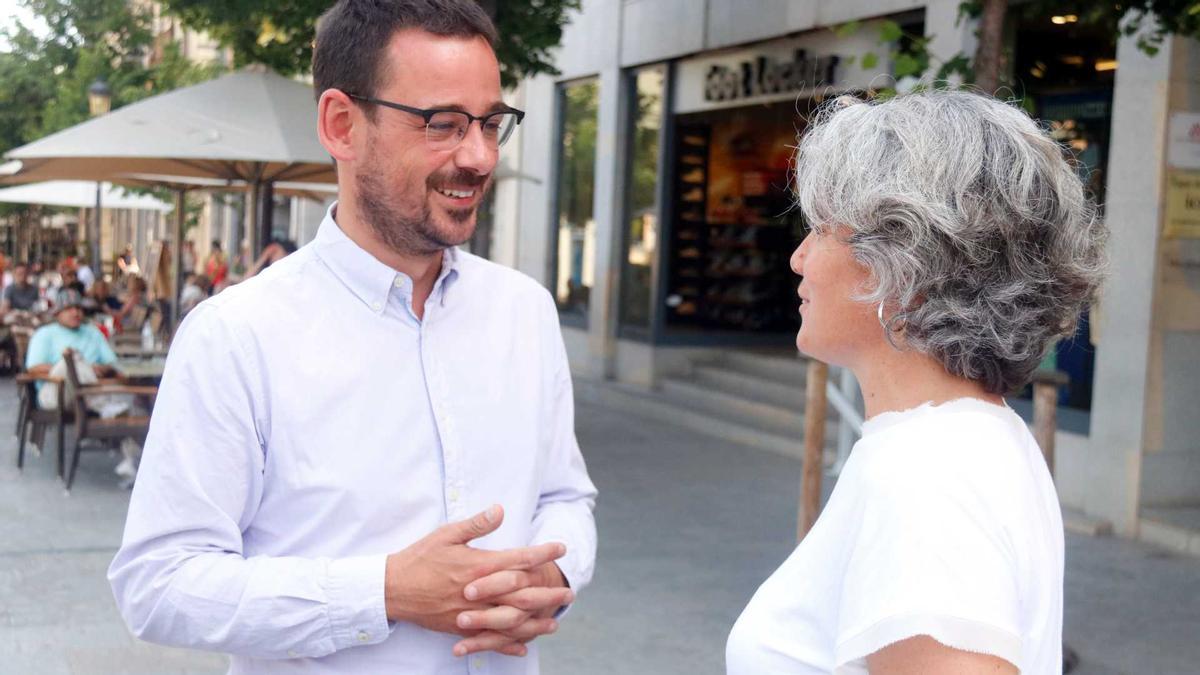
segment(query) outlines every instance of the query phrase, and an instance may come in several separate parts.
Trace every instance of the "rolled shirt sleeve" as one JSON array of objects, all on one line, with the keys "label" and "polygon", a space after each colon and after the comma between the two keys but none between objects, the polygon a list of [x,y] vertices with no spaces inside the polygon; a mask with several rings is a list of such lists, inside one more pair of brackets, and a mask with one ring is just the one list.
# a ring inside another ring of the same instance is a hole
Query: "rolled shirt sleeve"
[{"label": "rolled shirt sleeve", "polygon": [[169,356],[131,502],[122,544],[108,571],[116,602],[127,624],[138,637],[162,644],[219,651],[259,658],[320,657],[345,648],[382,642],[389,634],[384,601],[385,555],[330,559],[244,555],[242,533],[252,520],[263,493],[265,419],[259,372],[246,350],[247,338],[215,306],[203,305],[192,312],[182,326]]}]

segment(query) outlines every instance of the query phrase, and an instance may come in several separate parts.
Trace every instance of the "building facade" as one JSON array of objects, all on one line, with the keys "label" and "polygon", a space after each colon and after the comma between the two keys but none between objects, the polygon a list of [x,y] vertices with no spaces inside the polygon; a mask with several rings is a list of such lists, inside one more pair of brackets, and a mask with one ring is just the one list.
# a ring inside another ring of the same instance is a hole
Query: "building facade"
[{"label": "building facade", "polygon": [[[804,223],[791,207],[787,168],[808,112],[833,94],[865,92],[894,84],[893,35],[881,28],[889,21],[911,36],[926,36],[934,64],[975,51],[974,25],[958,18],[958,0],[811,0],[587,0],[566,30],[555,63],[561,74],[526,79],[510,101],[528,114],[516,137],[505,149],[490,212],[490,256],[543,282],[558,302],[568,351],[577,376],[653,387],[700,355],[740,349],[794,349],[796,277],[787,268],[787,258],[804,234]],[[1192,219],[1200,205],[1200,150],[1200,120],[1189,123],[1200,110],[1200,43],[1169,37],[1156,57],[1139,51],[1135,37],[1111,38],[1069,16],[1013,16],[1008,35],[1013,96],[1076,153],[1084,178],[1103,203],[1112,235],[1111,279],[1075,337],[1058,344],[1051,358],[1073,381],[1063,395],[1056,481],[1064,504],[1127,535],[1154,532],[1200,552],[1200,537],[1179,523],[1200,525],[1200,430],[1191,409],[1200,396],[1200,232]]]}]

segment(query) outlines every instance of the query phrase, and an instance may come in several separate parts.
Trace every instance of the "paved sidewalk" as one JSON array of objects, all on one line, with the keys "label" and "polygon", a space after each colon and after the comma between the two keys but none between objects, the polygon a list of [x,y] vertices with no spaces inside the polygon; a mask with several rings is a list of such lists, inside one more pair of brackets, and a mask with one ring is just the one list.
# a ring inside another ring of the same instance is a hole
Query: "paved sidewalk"
[{"label": "paved sidewalk", "polygon": [[[597,578],[566,619],[559,634],[543,640],[542,671],[550,675],[689,675],[722,673],[725,635],[755,588],[790,552],[798,493],[799,462],[660,425],[652,425],[588,405],[577,411],[580,441],[601,494],[597,515],[601,539]],[[71,496],[66,498],[54,477],[52,456],[29,457],[23,476],[15,470],[15,442],[10,435],[16,408],[11,381],[0,380],[0,633],[0,672],[25,674],[224,673],[223,656],[155,647],[130,638],[117,613],[103,574],[119,540],[128,497],[112,471],[118,457],[86,452]],[[1067,536],[1066,638],[1084,659],[1076,672],[1084,675],[1197,673],[1200,658],[1200,560],[1175,556],[1124,540]]]}]

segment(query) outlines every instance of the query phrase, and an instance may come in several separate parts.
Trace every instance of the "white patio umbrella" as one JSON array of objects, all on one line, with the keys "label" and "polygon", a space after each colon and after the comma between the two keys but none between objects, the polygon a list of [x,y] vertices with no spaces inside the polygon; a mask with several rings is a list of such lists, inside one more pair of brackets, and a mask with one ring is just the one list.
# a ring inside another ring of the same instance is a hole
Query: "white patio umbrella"
[{"label": "white patio umbrella", "polygon": [[[0,188],[0,203],[39,204],[53,206],[91,208],[96,204],[96,183],[87,181],[58,180],[4,188]],[[169,212],[173,206],[152,196],[130,194],[106,182],[101,184],[103,208],[147,210],[161,212]]]},{"label": "white patio umbrella", "polygon": [[256,228],[259,187],[280,182],[334,184],[337,180],[331,160],[316,138],[316,104],[309,85],[279,76],[264,67],[251,67],[210,81],[145,99],[14,149],[4,156],[12,161],[0,168],[0,185],[58,179],[76,179],[162,185],[176,190],[176,275],[180,269],[184,193],[215,180],[229,187],[249,186],[251,196],[250,233],[256,245],[261,238]]}]

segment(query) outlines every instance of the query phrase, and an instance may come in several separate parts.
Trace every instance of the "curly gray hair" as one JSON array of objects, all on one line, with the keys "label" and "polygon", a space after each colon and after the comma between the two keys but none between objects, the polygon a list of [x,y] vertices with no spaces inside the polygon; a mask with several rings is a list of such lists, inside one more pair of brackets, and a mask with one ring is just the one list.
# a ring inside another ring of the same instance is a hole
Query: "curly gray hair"
[{"label": "curly gray hair", "polygon": [[991,393],[1003,394],[1026,384],[1054,337],[1071,334],[1104,274],[1107,231],[1064,148],[1048,137],[1023,111],[989,97],[968,92],[932,90],[869,103],[843,96],[821,108],[796,149],[795,167],[798,204],[813,230],[838,232],[872,274],[872,285],[858,299],[897,310],[887,321],[889,341],[895,333],[906,346],[938,358],[949,373],[980,383]]}]

